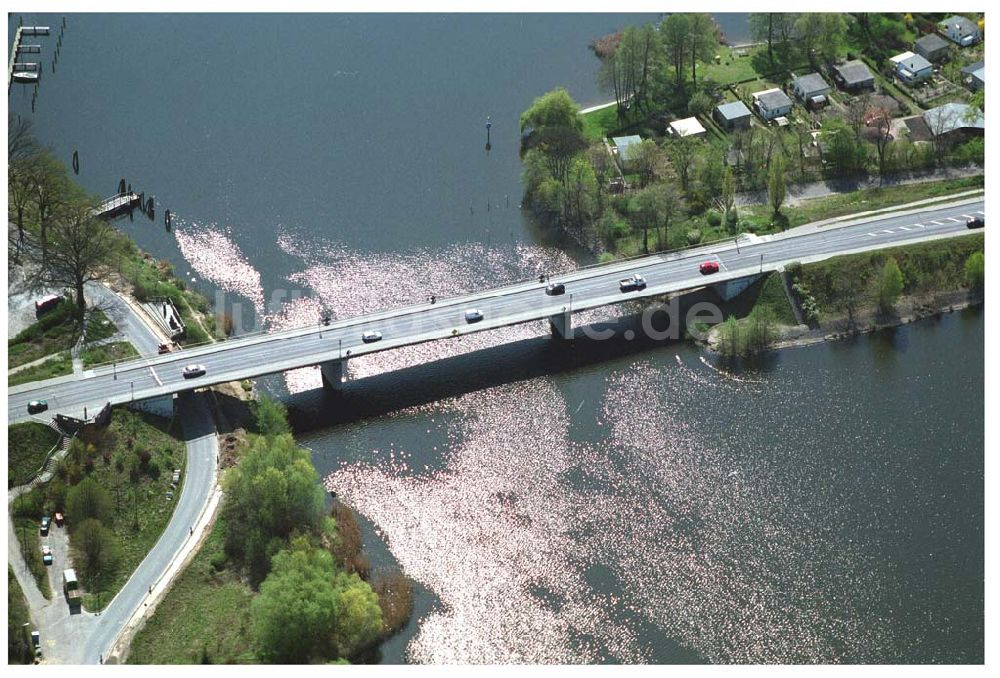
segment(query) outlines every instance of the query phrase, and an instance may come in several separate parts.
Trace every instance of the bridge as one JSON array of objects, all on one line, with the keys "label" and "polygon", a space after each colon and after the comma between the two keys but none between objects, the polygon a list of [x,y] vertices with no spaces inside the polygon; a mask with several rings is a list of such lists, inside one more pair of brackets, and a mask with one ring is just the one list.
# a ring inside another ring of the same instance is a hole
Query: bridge
[{"label": "bridge", "polygon": [[[320,364],[326,384],[336,389],[344,378],[346,361],[352,357],[527,322],[549,319],[556,337],[573,337],[572,316],[579,311],[713,285],[725,296],[728,286],[742,287],[762,273],[777,270],[794,261],[808,263],[843,254],[976,233],[966,228],[967,218],[985,215],[982,196],[957,203],[863,218],[839,226],[809,227],[804,232],[747,238],[669,254],[658,254],[578,270],[551,277],[565,285],[565,294],[551,297],[545,293],[546,284],[534,280],[439,300],[434,304],[420,304],[340,320],[327,326],[312,326],[185,349],[178,353],[147,357],[9,389],[9,422],[27,419],[26,403],[37,398],[48,400],[50,411],[77,417],[96,414],[108,401],[115,405],[169,398],[176,393]],[[617,281],[635,273],[643,275],[648,285],[643,290],[622,293]],[[192,379],[183,378],[183,366],[196,363],[206,366],[206,374]],[[706,276],[699,274],[699,263],[710,260],[719,264],[719,273]],[[482,310],[483,320],[469,325],[464,312],[472,308]],[[382,340],[364,344],[362,332],[380,331]]]}]

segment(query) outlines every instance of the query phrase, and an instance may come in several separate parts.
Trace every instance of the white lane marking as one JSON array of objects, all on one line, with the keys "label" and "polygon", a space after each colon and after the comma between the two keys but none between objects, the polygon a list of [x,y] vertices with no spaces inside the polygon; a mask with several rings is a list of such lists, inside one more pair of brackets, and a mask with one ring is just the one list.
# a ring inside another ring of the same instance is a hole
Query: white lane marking
[{"label": "white lane marking", "polygon": [[910,227],[904,226],[902,226],[898,227],[902,230],[907,231],[911,230]]},{"label": "white lane marking", "polygon": [[158,387],[164,385],[158,376],[155,370],[152,366],[149,366],[149,369],[154,379],[157,383]]},{"label": "white lane marking", "polygon": [[940,221],[934,220],[929,223],[931,223],[938,226],[943,225]]},{"label": "white lane marking", "polygon": [[917,228],[924,228],[926,227],[922,224],[918,223],[913,225]]},{"label": "white lane marking", "polygon": [[985,212],[983,211],[977,211],[976,214],[985,215]]},{"label": "white lane marking", "polygon": [[960,223],[960,220],[956,218],[952,217],[951,216],[948,220],[955,223]]},{"label": "white lane marking", "polygon": [[878,237],[878,234],[876,233],[869,233],[866,235],[873,237]]},{"label": "white lane marking", "polygon": [[891,234],[892,234],[893,231],[891,229],[881,230],[882,233]]}]

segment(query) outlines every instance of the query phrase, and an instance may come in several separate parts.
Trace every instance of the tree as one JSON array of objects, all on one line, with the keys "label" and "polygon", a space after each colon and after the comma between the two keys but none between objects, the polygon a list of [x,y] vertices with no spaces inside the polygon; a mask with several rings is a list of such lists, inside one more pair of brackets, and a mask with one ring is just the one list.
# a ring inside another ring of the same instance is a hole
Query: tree
[{"label": "tree", "polygon": [[53,215],[64,205],[66,197],[70,193],[66,168],[47,151],[38,155],[28,166],[28,173],[34,204],[38,219],[41,261],[45,262],[48,249],[48,228]]},{"label": "tree", "polygon": [[108,273],[122,245],[121,238],[107,222],[94,216],[91,202],[76,200],[60,209],[50,226],[48,255],[45,250],[28,252],[38,266],[35,276],[38,283],[55,287],[69,287],[74,288],[78,315],[82,318],[85,309],[84,288],[86,283],[103,279]]},{"label": "tree", "polygon": [[723,172],[721,196],[717,201],[717,206],[723,214],[724,223],[726,227],[732,233],[736,232],[734,228],[737,222],[735,200],[736,195],[735,186],[735,180],[731,169],[727,164]]},{"label": "tree", "polygon": [[880,310],[884,313],[888,313],[892,311],[904,288],[904,277],[894,257],[888,257],[881,271],[878,287],[878,302]]},{"label": "tree", "polygon": [[784,172],[784,158],[781,153],[777,153],[772,158],[769,166],[768,193],[768,200],[773,212],[773,217],[776,218],[780,215],[780,210],[786,195],[786,186]]},{"label": "tree", "polygon": [[603,142],[599,142],[587,148],[587,158],[592,168],[596,184],[597,213],[601,214],[604,210],[604,194],[610,178],[615,171],[614,163],[608,151]]},{"label": "tree", "polygon": [[875,137],[875,145],[878,159],[879,185],[882,186],[886,172],[887,150],[892,139],[891,129],[892,119],[887,109],[881,108],[876,113],[875,119],[873,121],[876,132]]},{"label": "tree", "polygon": [[[680,213],[683,207],[683,199],[675,187],[671,184],[664,183],[655,185],[651,188],[656,194],[659,211],[659,216],[662,221],[666,235],[666,241],[669,246],[669,231],[671,223],[676,216]],[[659,244],[659,249],[663,249],[662,240]]]},{"label": "tree", "polygon": [[833,283],[832,288],[836,309],[847,313],[848,329],[853,330],[855,326],[857,312],[862,302],[865,291],[865,282],[860,276],[848,275],[843,275],[836,278]]},{"label": "tree", "polygon": [[709,15],[704,13],[693,13],[688,15],[688,26],[687,47],[691,65],[692,82],[696,82],[696,67],[698,62],[709,62],[714,58],[718,42],[716,38],[715,27]]},{"label": "tree", "polygon": [[828,164],[829,171],[833,174],[839,176],[856,174],[864,169],[867,153],[864,145],[843,122],[835,119],[827,119],[822,135],[825,144],[824,159]]},{"label": "tree", "polygon": [[684,80],[683,75],[689,52],[689,15],[684,13],[672,13],[661,23],[660,33],[665,55],[669,64],[674,68],[674,84],[676,88],[682,88]]},{"label": "tree", "polygon": [[789,55],[790,49],[790,41],[798,15],[791,13],[751,13],[749,19],[752,38],[758,42],[765,42],[767,46],[768,62],[773,67],[777,61],[786,62]]},{"label": "tree", "polygon": [[985,261],[983,252],[973,252],[967,259],[964,267],[966,283],[973,292],[982,292],[985,280]]},{"label": "tree", "polygon": [[661,209],[657,193],[651,187],[639,192],[629,201],[628,206],[630,217],[634,227],[643,233],[643,252],[649,254],[648,239],[649,230],[655,228],[661,221]]},{"label": "tree", "polygon": [[268,571],[270,557],[282,548],[293,532],[317,533],[324,519],[324,494],[308,451],[297,446],[290,434],[271,437],[256,437],[252,439],[240,464],[228,470],[222,481],[226,496],[223,514],[227,524],[225,550],[235,561],[243,564],[253,585],[259,583]]},{"label": "tree", "polygon": [[34,198],[34,185],[31,172],[32,157],[9,160],[8,174],[9,217],[12,216],[17,227],[17,235],[12,258],[18,261],[25,244],[25,215]]},{"label": "tree", "polygon": [[538,130],[548,127],[568,127],[582,132],[584,122],[579,114],[579,108],[566,89],[559,87],[535,99],[531,107],[522,113],[520,117],[520,129],[523,134],[528,128]]},{"label": "tree", "polygon": [[71,525],[77,525],[89,519],[95,519],[102,522],[106,522],[112,514],[112,498],[105,488],[98,484],[93,478],[87,477],[68,489],[66,496],[66,506]]},{"label": "tree", "polygon": [[338,613],[332,633],[339,657],[351,657],[374,644],[383,632],[383,619],[378,597],[370,585],[355,573],[348,574],[344,573],[338,575],[336,582]]},{"label": "tree", "polygon": [[680,137],[670,141],[668,146],[670,154],[671,160],[680,180],[682,190],[687,194],[690,184],[690,172],[693,164],[696,158],[696,150],[695,143],[690,137]]},{"label": "tree", "polygon": [[86,587],[93,590],[98,590],[117,567],[121,559],[121,550],[112,531],[96,519],[90,518],[78,523],[72,533],[73,563],[80,571],[81,579]]},{"label": "tree", "polygon": [[647,186],[664,163],[662,152],[653,139],[645,139],[638,144],[629,148],[629,163],[630,169],[640,176],[640,188]]},{"label": "tree", "polygon": [[261,585],[259,595],[250,603],[257,654],[266,661],[277,663],[304,663],[312,659],[329,659],[332,654],[337,618],[340,613],[340,600],[333,582],[335,574],[333,558],[328,551],[311,546],[305,538],[299,538],[293,542],[291,549],[278,552],[273,559],[271,572]]},{"label": "tree", "polygon": [[853,130],[856,139],[860,141],[871,106],[871,96],[868,92],[857,96],[850,100],[848,104],[845,117]]},{"label": "tree", "polygon": [[265,436],[272,437],[291,433],[290,427],[287,420],[287,411],[283,404],[264,395],[263,395],[251,405],[254,418],[254,424],[258,433]]},{"label": "tree", "polygon": [[821,56],[826,63],[834,61],[845,37],[847,26],[841,14],[808,12],[799,15],[795,22],[795,32],[797,36],[802,57],[808,60],[812,65],[816,65],[816,55]]},{"label": "tree", "polygon": [[702,91],[693,94],[688,103],[688,113],[695,116],[708,114],[712,109],[713,105],[713,101],[709,95]]}]

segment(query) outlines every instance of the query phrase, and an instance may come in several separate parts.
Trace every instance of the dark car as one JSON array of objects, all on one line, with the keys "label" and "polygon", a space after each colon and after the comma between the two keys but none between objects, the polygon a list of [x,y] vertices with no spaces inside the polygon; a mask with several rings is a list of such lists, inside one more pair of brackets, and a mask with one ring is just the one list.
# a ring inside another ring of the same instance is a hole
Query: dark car
[{"label": "dark car", "polygon": [[371,343],[379,341],[382,339],[382,334],[377,331],[367,331],[362,334],[362,339],[364,343]]},{"label": "dark car", "polygon": [[49,516],[42,516],[40,524],[40,536],[47,536],[49,532],[50,524],[50,520]]},{"label": "dark car", "polygon": [[699,266],[699,270],[701,274],[706,275],[717,273],[719,270],[719,263],[710,261],[708,262],[704,262]]},{"label": "dark car", "polygon": [[561,295],[565,293],[565,285],[561,283],[550,283],[546,288],[546,294],[552,296],[557,295]]},{"label": "dark car", "polygon": [[27,408],[28,413],[31,414],[42,412],[48,409],[48,404],[46,400],[33,400],[28,403]]},{"label": "dark car", "polygon": [[971,229],[978,228],[984,228],[985,224],[984,218],[975,217],[967,220],[967,228]]}]

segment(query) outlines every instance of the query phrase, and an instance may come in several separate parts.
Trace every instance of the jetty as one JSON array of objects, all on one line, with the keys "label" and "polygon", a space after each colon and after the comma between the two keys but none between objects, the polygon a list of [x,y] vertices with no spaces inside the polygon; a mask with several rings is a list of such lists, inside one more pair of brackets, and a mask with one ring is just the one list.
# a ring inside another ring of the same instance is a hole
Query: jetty
[{"label": "jetty", "polygon": [[110,219],[132,210],[136,207],[141,207],[141,199],[139,195],[133,192],[127,192],[123,193],[119,193],[106,199],[92,211],[97,217],[102,218]]},{"label": "jetty", "polygon": [[[23,36],[40,36],[49,35],[50,28],[41,26],[35,27],[23,26],[19,26],[16,30],[8,64],[8,90],[10,86],[13,81],[27,82],[38,82],[37,72],[34,77],[19,75],[24,71],[19,71],[15,68],[16,64],[16,60],[21,51],[21,42]],[[25,49],[25,53],[40,53],[41,49],[38,45],[25,46],[31,49]],[[15,77],[16,73],[19,77]]]}]

